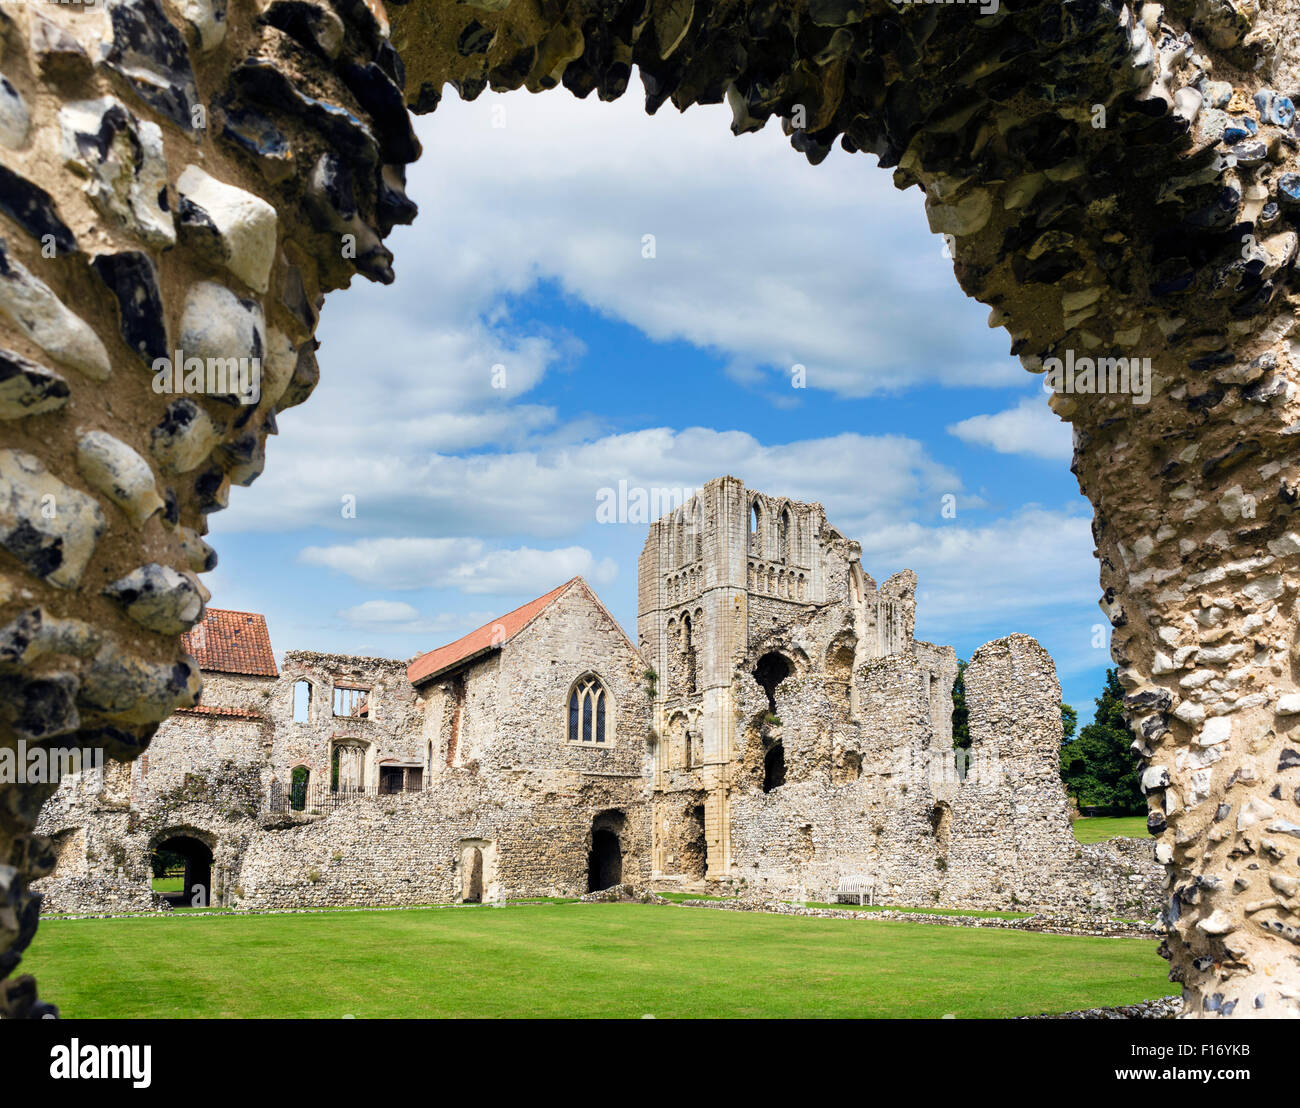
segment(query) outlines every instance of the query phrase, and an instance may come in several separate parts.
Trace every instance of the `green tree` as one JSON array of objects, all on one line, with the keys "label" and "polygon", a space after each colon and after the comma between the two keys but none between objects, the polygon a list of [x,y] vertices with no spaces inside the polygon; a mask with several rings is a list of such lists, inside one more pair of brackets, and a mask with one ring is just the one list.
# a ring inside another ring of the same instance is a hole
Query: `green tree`
[{"label": "green tree", "polygon": [[1077,726],[1077,711],[1070,705],[1062,702],[1061,709],[1063,732],[1063,742],[1069,743],[1074,737]]},{"label": "green tree", "polygon": [[957,673],[952,692],[953,707],[952,716],[952,725],[953,747],[959,749],[969,749],[971,742],[969,727],[969,715],[966,703],[964,676],[967,665],[966,661],[958,659],[957,666]]},{"label": "green tree", "polygon": [[1066,738],[1061,751],[1061,775],[1067,791],[1075,797],[1080,807],[1102,808],[1116,814],[1143,814],[1147,808],[1139,787],[1139,765],[1130,745],[1134,737],[1123,717],[1123,691],[1114,668],[1108,668],[1102,695],[1095,699],[1096,710],[1093,722],[1084,727],[1075,738]]}]

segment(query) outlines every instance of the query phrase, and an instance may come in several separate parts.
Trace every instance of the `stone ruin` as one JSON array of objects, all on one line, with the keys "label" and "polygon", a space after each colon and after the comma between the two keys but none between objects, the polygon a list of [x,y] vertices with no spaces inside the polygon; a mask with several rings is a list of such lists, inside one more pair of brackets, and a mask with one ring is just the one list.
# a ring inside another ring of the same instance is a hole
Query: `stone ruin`
[{"label": "stone ruin", "polygon": [[150,855],[160,847],[186,856],[187,875],[177,902],[266,909],[334,905],[393,905],[588,894],[624,883],[762,898],[831,898],[843,877],[868,876],[883,902],[987,908],[1022,906],[1103,916],[1155,916],[1162,899],[1152,846],[1137,842],[1082,846],[1074,838],[1059,773],[1060,693],[1051,659],[1034,640],[1019,634],[981,646],[966,669],[972,748],[954,751],[951,724],[955,653],[913,638],[916,576],[905,570],[878,588],[860,565],[860,548],[828,524],[821,506],[765,496],[725,476],[651,526],[639,566],[639,645],[635,645],[580,577],[447,645],[407,662],[291,651],[277,668],[264,618],[213,608],[185,640],[206,678],[202,705],[177,710],[140,758],[67,779],[42,811],[37,829],[59,849],[53,874],[34,883],[49,912],[146,911],[161,898],[151,893]]},{"label": "stone ruin", "polygon": [[[161,719],[199,700],[200,671],[179,644],[207,597],[196,575],[214,564],[204,518],[259,474],[276,413],[307,398],[317,378],[313,332],[324,293],[362,277],[393,280],[386,233],[416,215],[402,188],[403,168],[420,154],[407,112],[433,112],[448,83],[464,98],[521,88],[618,98],[638,68],[648,110],[728,101],[737,135],[779,118],[794,147],[816,165],[834,145],[874,155],[900,187],[922,190],[932,230],[946,236],[960,286],[985,303],[1029,372],[1090,364],[1049,402],[1075,429],[1074,471],[1093,505],[1101,584],[1167,878],[1168,955],[1189,1016],[1300,1015],[1300,691],[1297,687],[1297,432],[1300,422],[1293,337],[1300,146],[1293,99],[1300,82],[1295,6],[1283,0],[1182,0],[1133,6],[1121,0],[1057,0],[943,5],[867,0],[416,0],[385,11],[380,0],[107,0],[93,5],[13,4],[0,9],[0,399],[8,439],[0,452],[0,743],[71,744],[128,762],[144,752]],[[54,783],[0,787],[0,1011],[43,1015],[31,978],[12,976],[40,915],[29,885],[55,866],[55,845],[33,828]],[[201,359],[217,379],[199,396],[156,391],[154,367],[177,350]],[[1132,359],[1151,373],[1149,403],[1124,392]],[[240,369],[256,357],[263,372],[254,398]]]}]

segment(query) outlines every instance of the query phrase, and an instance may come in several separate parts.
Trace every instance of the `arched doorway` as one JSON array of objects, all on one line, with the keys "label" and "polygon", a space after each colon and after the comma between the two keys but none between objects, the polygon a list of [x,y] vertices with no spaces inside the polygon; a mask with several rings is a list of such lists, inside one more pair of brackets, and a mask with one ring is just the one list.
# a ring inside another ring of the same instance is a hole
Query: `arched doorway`
[{"label": "arched doorway", "polygon": [[308,768],[300,765],[294,768],[291,773],[290,796],[290,808],[295,811],[302,811],[306,808],[310,778],[310,772]]},{"label": "arched doorway", "polygon": [[590,848],[588,856],[588,892],[595,892],[621,884],[623,877],[621,834],[624,824],[623,812],[612,810],[598,814],[593,821]]},{"label": "arched doorway", "polygon": [[467,903],[481,903],[483,895],[483,854],[481,849],[477,847],[472,847],[465,852],[462,883],[462,902]]},{"label": "arched doorway", "polygon": [[154,889],[173,907],[206,907],[212,904],[212,874],[213,856],[211,848],[204,842],[188,834],[176,834],[159,841],[152,850],[150,858]]}]

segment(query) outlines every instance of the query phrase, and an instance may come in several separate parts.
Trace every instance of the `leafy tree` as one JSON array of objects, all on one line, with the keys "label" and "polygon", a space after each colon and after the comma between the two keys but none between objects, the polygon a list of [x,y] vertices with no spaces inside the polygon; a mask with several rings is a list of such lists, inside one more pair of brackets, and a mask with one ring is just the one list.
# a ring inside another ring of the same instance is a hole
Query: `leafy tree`
[{"label": "leafy tree", "polygon": [[957,663],[957,673],[952,692],[953,707],[952,718],[953,747],[959,749],[969,749],[971,742],[969,727],[969,715],[966,703],[964,675],[968,662],[959,659]]},{"label": "leafy tree", "polygon": [[154,877],[164,877],[168,872],[185,868],[185,857],[177,852],[159,849],[154,851],[150,859],[152,872]]},{"label": "leafy tree", "polygon": [[1077,711],[1070,705],[1063,702],[1061,706],[1061,711],[1063,731],[1063,742],[1069,743],[1074,737],[1077,726]]},{"label": "leafy tree", "polygon": [[1116,668],[1108,668],[1102,695],[1095,699],[1096,711],[1093,722],[1084,727],[1075,738],[1066,738],[1061,753],[1061,775],[1067,791],[1075,797],[1080,807],[1096,807],[1118,814],[1143,814],[1147,806],[1139,788],[1140,773],[1137,760],[1129,746],[1135,737],[1123,718],[1123,690],[1118,681]]}]

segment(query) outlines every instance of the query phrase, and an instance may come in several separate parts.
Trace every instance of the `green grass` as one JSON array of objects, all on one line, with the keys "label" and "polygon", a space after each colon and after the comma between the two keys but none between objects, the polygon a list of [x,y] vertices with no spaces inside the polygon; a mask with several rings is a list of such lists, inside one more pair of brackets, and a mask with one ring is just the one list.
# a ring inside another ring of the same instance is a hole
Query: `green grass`
[{"label": "green grass", "polygon": [[153,877],[152,882],[152,888],[154,893],[178,893],[184,890],[184,876],[176,877]]},{"label": "green grass", "polygon": [[550,903],[497,909],[326,913],[309,915],[217,915],[204,919],[45,920],[22,966],[68,1017],[579,1017],[941,1017],[999,1017],[1129,1003],[1166,995],[1171,989],[1154,941],[1047,935],[1016,931],[621,904]]},{"label": "green grass", "polygon": [[949,916],[965,916],[1011,920],[1030,918],[1035,913],[1025,912],[943,908],[937,907],[921,907],[886,905],[859,905],[855,903],[841,903],[807,902],[806,906],[812,908],[836,908],[867,912],[892,911],[901,913]]},{"label": "green grass", "polygon": [[1081,843],[1098,843],[1117,837],[1149,838],[1145,816],[1127,816],[1125,817],[1080,817],[1073,821],[1074,836]]}]

